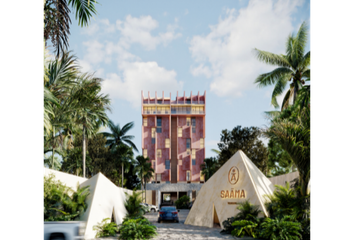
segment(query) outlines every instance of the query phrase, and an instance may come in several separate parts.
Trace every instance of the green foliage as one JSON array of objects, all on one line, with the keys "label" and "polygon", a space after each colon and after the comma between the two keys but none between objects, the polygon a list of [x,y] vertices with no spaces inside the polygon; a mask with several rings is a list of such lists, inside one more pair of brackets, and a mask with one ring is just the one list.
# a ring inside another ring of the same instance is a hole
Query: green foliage
[{"label": "green foliage", "polygon": [[266,239],[275,240],[297,240],[302,239],[302,237],[300,233],[302,229],[301,228],[301,224],[297,222],[294,221],[294,219],[288,216],[285,216],[285,217],[281,219],[277,218],[276,219],[266,218],[262,224],[261,223],[261,228],[259,234],[262,237]]},{"label": "green foliage", "polygon": [[114,222],[108,222],[112,219],[108,218],[106,218],[101,221],[103,222],[96,224],[98,225],[93,226],[93,230],[96,231],[96,236],[94,237],[98,238],[111,236],[115,236],[118,230],[117,224]]},{"label": "green foliage", "polygon": [[70,221],[78,219],[81,214],[86,211],[87,208],[86,199],[89,194],[89,186],[83,188],[77,187],[77,191],[74,191],[70,188],[63,184],[59,181],[60,180],[56,181],[53,174],[44,177],[44,221]]},{"label": "green foliage", "polygon": [[[202,174],[205,176],[205,181],[207,181],[220,167],[219,163],[217,158],[213,157],[209,157],[211,158],[206,158],[201,165]],[[220,154],[220,153],[221,152],[217,153]]]},{"label": "green foliage", "polygon": [[144,239],[148,239],[152,238],[157,235],[156,227],[150,223],[147,219],[143,218],[139,218],[137,219],[129,219],[125,220],[121,226],[120,225],[119,230],[120,234],[119,239],[129,240]]},{"label": "green foliage", "polygon": [[285,187],[280,185],[275,185],[276,189],[272,195],[265,195],[266,198],[270,201],[266,203],[267,210],[271,217],[274,218],[281,218],[287,215],[292,215],[296,202],[295,190],[291,188],[290,187],[288,182],[287,182]]},{"label": "green foliage", "polygon": [[233,221],[232,225],[234,228],[231,233],[234,236],[238,237],[251,236],[254,238],[256,238],[256,229],[258,225],[258,224],[251,221],[245,220],[239,220],[234,222]]},{"label": "green foliage", "polygon": [[261,135],[261,130],[256,127],[244,127],[238,126],[229,131],[226,129],[222,130],[220,142],[218,146],[220,150],[219,160],[220,166],[221,166],[233,156],[238,150],[242,150],[257,167],[265,174],[267,170],[267,160],[268,152],[266,147],[260,139]]},{"label": "green foliage", "polygon": [[288,153],[282,148],[280,144],[275,141],[274,139],[270,139],[268,143],[268,171],[267,176],[272,176],[270,177],[286,174],[295,171],[296,169],[295,165],[294,165],[292,160]]},{"label": "green foliage", "polygon": [[235,220],[252,220],[256,219],[261,211],[260,209],[259,211],[259,206],[251,204],[248,199],[245,201],[239,204],[237,208],[240,212],[235,216]]},{"label": "green foliage", "polygon": [[222,223],[224,228],[221,232],[224,233],[230,233],[235,229],[234,225],[232,225],[235,221],[246,220],[251,221],[258,224],[260,223],[261,219],[258,219],[258,216],[261,211],[259,210],[259,206],[251,204],[248,199],[238,205],[237,208],[239,212],[236,216],[229,218]]},{"label": "green foliage", "polygon": [[188,209],[188,207],[190,200],[189,196],[185,195],[183,196],[177,200],[175,202],[176,208],[179,209]]},{"label": "green foliage", "polygon": [[144,213],[144,208],[141,204],[140,206],[141,200],[141,195],[140,197],[141,192],[139,192],[133,191],[132,195],[130,195],[126,194],[126,199],[124,205],[127,211],[127,213],[126,217],[129,218],[140,218]]}]

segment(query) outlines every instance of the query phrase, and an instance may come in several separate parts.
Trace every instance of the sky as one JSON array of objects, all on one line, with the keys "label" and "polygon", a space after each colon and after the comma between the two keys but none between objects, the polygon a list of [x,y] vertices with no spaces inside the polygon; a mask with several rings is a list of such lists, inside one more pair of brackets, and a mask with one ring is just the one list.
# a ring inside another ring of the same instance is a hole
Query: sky
[{"label": "sky", "polygon": [[[187,95],[206,92],[206,157],[215,156],[211,149],[218,149],[217,144],[220,140],[220,134],[223,129],[230,130],[238,125],[245,127],[257,126],[264,129],[268,124],[263,112],[275,110],[270,104],[273,87],[259,88],[253,82],[259,74],[271,71],[275,68],[260,62],[255,57],[253,49],[256,48],[278,54],[285,53],[285,42],[290,33],[296,33],[303,20],[310,24],[310,2],[305,0],[279,1],[266,0],[200,1],[115,1],[101,0],[96,7],[98,13],[86,28],[79,27],[72,12],[72,24],[70,29],[69,48],[79,59],[79,64],[84,72],[95,72],[95,76],[103,79],[102,92],[110,95],[112,111],[108,115],[113,122],[122,126],[133,120],[136,126],[128,133],[135,136],[134,142],[141,153],[141,90],[146,97],[149,90],[153,97],[156,90],[159,97],[164,90],[165,96],[171,92],[173,99],[185,91]],[[306,51],[310,50],[310,33]],[[281,104],[282,95],[277,100]]]}]

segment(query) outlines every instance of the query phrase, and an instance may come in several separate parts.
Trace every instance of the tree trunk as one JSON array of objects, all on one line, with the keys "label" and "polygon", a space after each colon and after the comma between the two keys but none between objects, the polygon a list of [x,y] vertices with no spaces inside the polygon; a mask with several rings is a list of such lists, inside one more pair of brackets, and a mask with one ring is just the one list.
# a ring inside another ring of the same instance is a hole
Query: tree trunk
[{"label": "tree trunk", "polygon": [[143,199],[143,177],[141,174],[141,195]]},{"label": "tree trunk", "polygon": [[85,179],[85,167],[86,153],[85,149],[86,145],[85,130],[85,127],[83,125],[83,176]]},{"label": "tree trunk", "polygon": [[122,162],[122,188],[123,188],[124,174],[124,165]]}]

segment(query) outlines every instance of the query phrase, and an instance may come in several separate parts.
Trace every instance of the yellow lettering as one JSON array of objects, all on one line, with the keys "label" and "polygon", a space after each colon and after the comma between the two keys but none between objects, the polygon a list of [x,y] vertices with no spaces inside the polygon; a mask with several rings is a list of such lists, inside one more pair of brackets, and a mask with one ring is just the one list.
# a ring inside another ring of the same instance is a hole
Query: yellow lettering
[{"label": "yellow lettering", "polygon": [[240,194],[240,190],[235,190],[235,198],[239,198]]},{"label": "yellow lettering", "polygon": [[224,198],[224,192],[226,191],[222,190],[221,193],[221,198]]},{"label": "yellow lettering", "polygon": [[230,198],[234,198],[234,191],[232,189],[230,192]]},{"label": "yellow lettering", "polygon": [[241,192],[240,198],[245,198],[245,193],[243,189]]},{"label": "yellow lettering", "polygon": [[230,191],[226,190],[225,198],[229,198],[229,192]]}]

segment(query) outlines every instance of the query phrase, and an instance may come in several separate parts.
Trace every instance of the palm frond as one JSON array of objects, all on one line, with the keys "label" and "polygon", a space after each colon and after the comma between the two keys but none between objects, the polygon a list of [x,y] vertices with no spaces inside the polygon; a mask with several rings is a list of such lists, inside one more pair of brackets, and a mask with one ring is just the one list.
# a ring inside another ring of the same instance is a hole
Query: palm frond
[{"label": "palm frond", "polygon": [[282,111],[287,108],[290,104],[290,100],[293,92],[293,88],[290,88],[287,92],[285,96],[284,97],[281,108]]},{"label": "palm frond", "polygon": [[291,67],[291,66],[287,59],[280,55],[275,54],[257,49],[255,47],[255,53],[258,60],[270,65],[285,67]]},{"label": "palm frond", "polygon": [[277,108],[279,107],[276,97],[277,97],[282,94],[285,88],[288,81],[288,75],[284,75],[276,82],[272,95],[272,100],[271,102],[274,107]]},{"label": "palm frond", "polygon": [[71,5],[75,11],[75,17],[78,21],[79,26],[83,27],[88,25],[91,17],[92,17],[93,14],[97,14],[97,12],[94,4],[93,3],[93,2],[97,3],[97,1],[83,0],[69,0],[68,2],[69,6],[71,3]]},{"label": "palm frond", "polygon": [[306,22],[304,21],[301,25],[295,38],[294,39],[293,43],[292,60],[293,61],[295,66],[299,66],[299,64],[301,61],[304,55],[306,45],[308,36],[308,26]]},{"label": "palm frond", "polygon": [[291,77],[291,73],[293,73],[293,71],[288,68],[282,67],[278,68],[277,68],[271,72],[259,75],[255,81],[258,85],[258,87],[264,87],[275,84],[279,79],[285,77],[289,78]]}]

